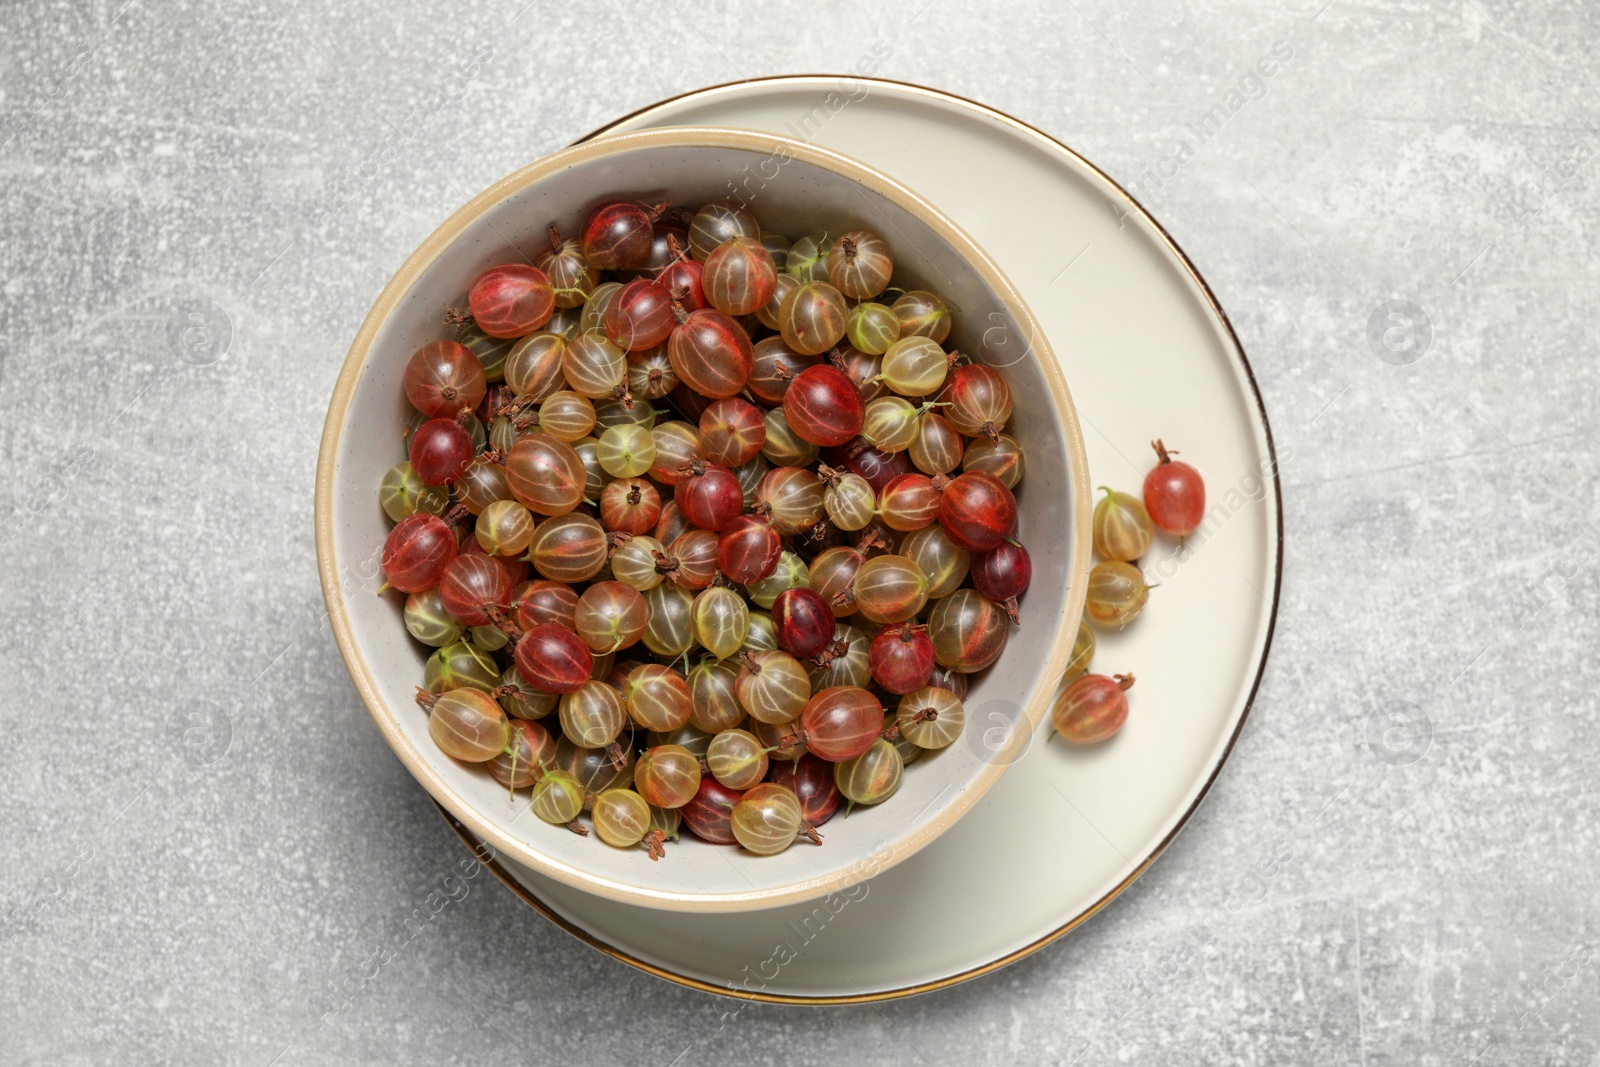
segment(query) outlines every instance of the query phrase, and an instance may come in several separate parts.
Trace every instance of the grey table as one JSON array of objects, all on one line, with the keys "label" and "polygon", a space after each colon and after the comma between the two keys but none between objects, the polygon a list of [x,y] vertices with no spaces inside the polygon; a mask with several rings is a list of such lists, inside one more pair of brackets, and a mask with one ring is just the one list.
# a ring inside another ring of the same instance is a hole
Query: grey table
[{"label": "grey table", "polygon": [[[867,5],[593,4],[69,1],[0,10],[0,606],[6,648],[0,803],[0,1062],[10,1064],[706,1063],[1066,1063],[1588,1064],[1600,1057],[1596,933],[1596,403],[1600,268],[1595,116],[1600,7],[1465,0],[1015,4],[1010,10],[938,0]],[[382,932],[434,893],[465,852],[367,720],[325,629],[313,561],[311,481],[324,404],[348,340],[389,273],[439,220],[489,181],[627,111],[696,86],[759,74],[842,70],[879,38],[894,46],[882,73],[975,97],[1047,130],[1131,185],[1205,271],[1250,352],[1286,461],[1287,570],[1277,646],[1244,739],[1201,812],[1164,858],[1105,913],[1060,943],[995,976],[913,1001],[824,1011],[730,1004],[638,974],[572,940],[483,877],[381,967],[369,962]],[[318,1004],[346,974],[373,972],[357,998],[325,1021]],[[1269,79],[1251,71],[1275,48],[1290,52]]]}]

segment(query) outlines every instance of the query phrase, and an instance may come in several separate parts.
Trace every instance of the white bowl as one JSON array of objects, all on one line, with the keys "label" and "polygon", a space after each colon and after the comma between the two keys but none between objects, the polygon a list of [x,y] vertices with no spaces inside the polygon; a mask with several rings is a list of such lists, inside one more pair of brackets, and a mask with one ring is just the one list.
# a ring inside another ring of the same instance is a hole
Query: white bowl
[{"label": "white bowl", "polygon": [[[679,127],[608,138],[557,152],[503,179],[458,210],[411,255],[382,292],[356,337],[334,388],[321,444],[316,485],[316,538],[320,575],[334,635],[356,687],[387,742],[432,796],[494,849],[562,882],[618,901],[689,912],[754,910],[839,893],[913,854],[957,821],[995,782],[1045,715],[1070,653],[1082,607],[1090,552],[1088,474],[1078,421],[1058,364],[1031,312],[989,257],[935,208],[894,180],[844,156],[789,139],[743,130]],[[440,752],[429,737],[426,716],[412,699],[428,653],[404,630],[399,593],[379,594],[378,556],[389,526],[376,498],[381,475],[403,455],[399,438],[409,412],[400,383],[405,363],[417,346],[443,336],[442,310],[464,304],[466,286],[482,270],[538,247],[552,220],[570,235],[597,202],[618,195],[693,205],[738,194],[766,227],[790,235],[867,228],[883,234],[896,256],[896,284],[934,289],[958,310],[948,343],[1002,370],[1014,394],[1015,412],[1008,430],[1026,449],[1019,535],[1036,568],[1008,646],[994,667],[973,677],[963,738],[907,767],[899,793],[880,806],[839,813],[822,828],[822,847],[801,843],[771,858],[699,842],[686,832],[660,862],[546,825],[529,813],[526,792],[514,800],[480,768],[460,764]]]}]

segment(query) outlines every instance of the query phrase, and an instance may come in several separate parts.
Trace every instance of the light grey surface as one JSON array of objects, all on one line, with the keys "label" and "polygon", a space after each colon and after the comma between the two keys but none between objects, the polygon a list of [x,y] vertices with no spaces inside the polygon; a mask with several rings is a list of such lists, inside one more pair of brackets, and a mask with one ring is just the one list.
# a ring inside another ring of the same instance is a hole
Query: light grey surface
[{"label": "light grey surface", "polygon": [[[1600,10],[1575,2],[1536,9],[1503,3],[1033,4],[1002,14],[942,0],[883,5],[527,5],[82,2],[0,11],[0,604],[8,663],[0,798],[0,1063],[669,1063],[673,1062],[1579,1064],[1600,1059],[1596,933],[1596,385],[1593,324],[1600,317],[1593,54]],[[1208,803],[1152,872],[1077,934],[996,976],[904,1003],[828,1010],[746,1006],[669,986],[604,958],[538,918],[488,877],[449,879],[466,854],[378,736],[353,692],[321,617],[311,535],[311,480],[325,402],[348,340],[389,273],[441,218],[491,180],[629,110],[704,84],[750,75],[847,69],[881,37],[895,49],[880,73],[974,97],[1045,129],[1132,186],[1205,272],[1250,352],[1286,462],[1287,569],[1277,645],[1250,725]],[[1432,336],[1418,359],[1418,325],[1373,314],[1393,298],[1415,302]],[[1240,81],[1281,40],[1292,53],[1269,78]]]}]

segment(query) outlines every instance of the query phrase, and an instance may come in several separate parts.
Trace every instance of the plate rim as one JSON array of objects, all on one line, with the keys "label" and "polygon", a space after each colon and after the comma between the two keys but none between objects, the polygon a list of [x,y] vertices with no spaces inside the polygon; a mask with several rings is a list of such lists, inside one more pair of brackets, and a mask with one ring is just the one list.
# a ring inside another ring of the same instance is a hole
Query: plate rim
[{"label": "plate rim", "polygon": [[942,104],[955,104],[995,120],[1046,149],[1063,153],[1094,175],[1137,216],[1145,220],[1196,285],[1231,346],[1260,420],[1271,477],[1275,546],[1272,564],[1273,577],[1261,653],[1239,719],[1215,763],[1188,807],[1146,857],[1109,891],[1059,927],[982,965],[936,979],[890,989],[854,994],[793,994],[738,989],[669,970],[613,946],[559,914],[506,869],[495,855],[484,858],[484,844],[441,805],[434,803],[444,821],[489,871],[521,900],[570,935],[611,958],[671,983],[734,1000],[793,1005],[829,1006],[869,1004],[903,999],[956,986],[1002,969],[1054,943],[1095,916],[1148,870],[1188,825],[1226,765],[1254,708],[1274,641],[1283,579],[1284,543],[1283,498],[1275,436],[1252,365],[1227,313],[1204,276],[1162,223],[1114,178],[1068,145],[1028,123],[994,107],[954,93],[902,80],[840,73],[815,73],[762,76],[713,84],[666,97],[615,118],[572,142],[578,144],[593,140],[631,120],[671,104],[744,86],[760,86],[846,78],[869,85],[891,86]]}]

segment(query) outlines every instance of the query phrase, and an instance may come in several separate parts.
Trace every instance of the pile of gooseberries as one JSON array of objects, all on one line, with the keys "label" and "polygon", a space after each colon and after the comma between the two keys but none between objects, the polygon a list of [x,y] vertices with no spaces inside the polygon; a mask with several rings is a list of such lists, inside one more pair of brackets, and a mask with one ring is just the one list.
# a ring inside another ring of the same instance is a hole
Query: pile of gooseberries
[{"label": "pile of gooseberries", "polygon": [[[1118,733],[1126,721],[1130,705],[1125,692],[1135,683],[1133,674],[1110,676],[1087,673],[1097,647],[1094,627],[1120,632],[1142,614],[1151,589],[1136,562],[1151,549],[1157,530],[1182,540],[1199,528],[1205,513],[1205,487],[1200,473],[1191,465],[1174,459],[1160,439],[1151,442],[1159,462],[1146,474],[1142,498],[1105,487],[1092,516],[1093,549],[1102,558],[1090,570],[1085,608],[1065,677],[1067,683],[1052,707],[1052,726],[1069,744],[1088,745],[1103,741]],[[991,563],[996,575],[973,573],[975,587],[995,597],[1001,591],[997,585],[1012,563],[998,556]]]},{"label": "pile of gooseberries", "polygon": [[990,667],[1003,652],[1033,568],[1016,534],[1023,451],[1008,431],[1013,395],[1001,374],[949,347],[953,309],[934,291],[897,288],[891,244],[868,230],[787,238],[764,230],[745,204],[718,201],[694,211],[617,199],[602,203],[567,237],[555,225],[533,262],[494,265],[469,282],[464,308],[447,310],[453,334],[419,347],[404,368],[407,456],[382,478],[379,503],[394,524],[381,553],[387,587],[405,595],[405,628],[431,651],[417,695],[440,751],[483,769],[544,821],[658,858],[683,827],[702,840],[769,856],[816,832],[839,808],[882,803],[895,793],[906,765],[960,736],[969,676]]}]

